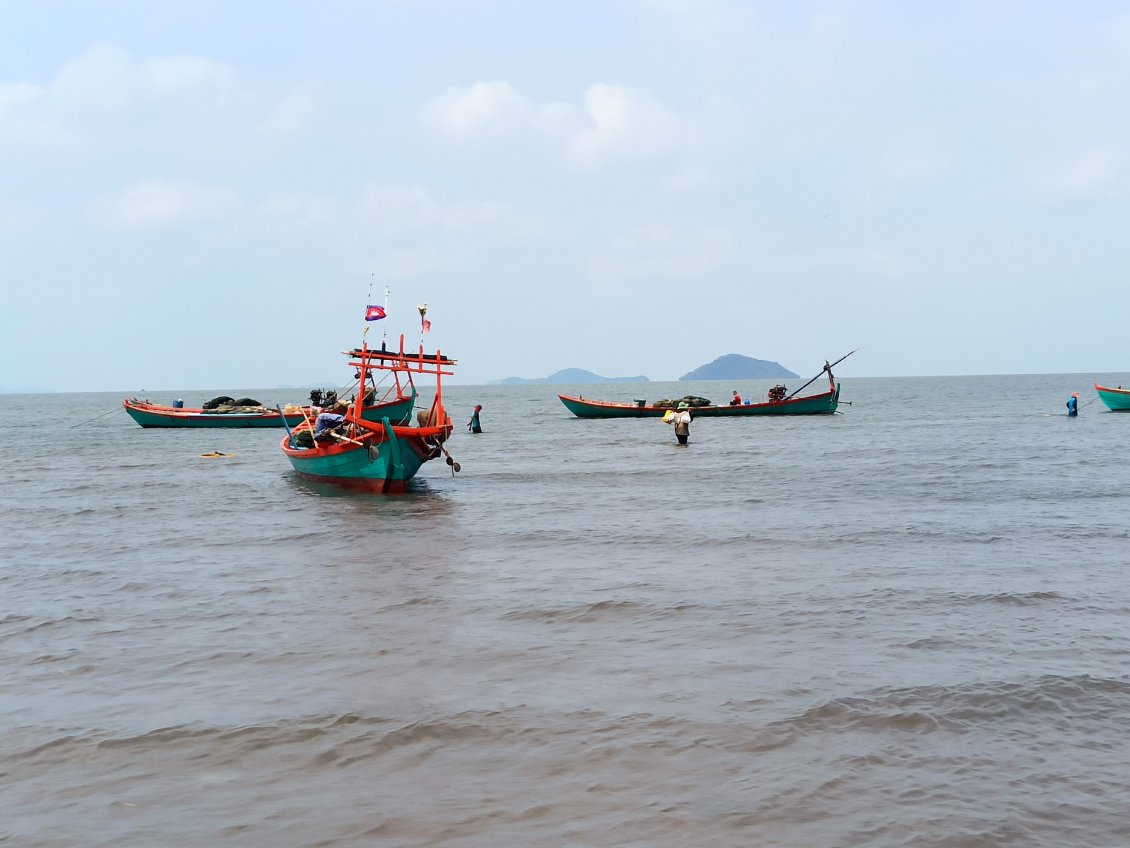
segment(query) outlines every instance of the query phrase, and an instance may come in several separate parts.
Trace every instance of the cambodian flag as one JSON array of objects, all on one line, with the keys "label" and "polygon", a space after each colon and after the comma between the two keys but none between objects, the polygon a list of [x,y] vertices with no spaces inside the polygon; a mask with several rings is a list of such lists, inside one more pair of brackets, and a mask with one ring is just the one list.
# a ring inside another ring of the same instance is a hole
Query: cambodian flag
[{"label": "cambodian flag", "polygon": [[368,305],[366,310],[365,319],[367,321],[372,321],[384,319],[386,316],[386,312],[384,307],[376,305]]}]

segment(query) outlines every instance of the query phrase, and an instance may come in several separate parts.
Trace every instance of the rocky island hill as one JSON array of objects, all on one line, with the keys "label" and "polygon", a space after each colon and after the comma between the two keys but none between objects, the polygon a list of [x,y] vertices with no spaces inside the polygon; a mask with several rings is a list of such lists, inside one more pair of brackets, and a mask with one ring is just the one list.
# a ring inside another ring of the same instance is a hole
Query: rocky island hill
[{"label": "rocky island hill", "polygon": [[548,377],[536,378],[510,377],[492,382],[491,385],[548,384],[585,384],[622,382],[627,383],[645,383],[650,381],[646,376],[612,377],[605,377],[579,368],[569,368],[558,371]]},{"label": "rocky island hill", "polygon": [[756,359],[737,354],[727,354],[680,377],[679,381],[702,380],[730,380],[798,378],[797,374],[781,366],[778,362]]},{"label": "rocky island hill", "polygon": [[[737,354],[726,354],[707,364],[699,367],[680,377],[680,381],[705,380],[787,379],[798,378],[797,374],[783,367],[777,362],[757,359]],[[488,385],[544,385],[618,383],[650,383],[648,376],[639,376],[605,377],[580,368],[566,368],[546,377],[526,378],[514,376],[493,381]]]}]

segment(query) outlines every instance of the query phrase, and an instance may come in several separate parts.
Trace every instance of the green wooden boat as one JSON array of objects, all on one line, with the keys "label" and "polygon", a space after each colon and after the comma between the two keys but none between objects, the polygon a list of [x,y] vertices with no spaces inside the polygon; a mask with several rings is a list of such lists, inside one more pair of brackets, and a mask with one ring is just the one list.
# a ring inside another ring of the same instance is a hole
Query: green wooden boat
[{"label": "green wooden boat", "polygon": [[[281,427],[285,424],[293,427],[319,414],[313,407],[288,407],[282,410],[257,407],[220,408],[211,410],[198,407],[178,407],[159,404],[132,397],[123,400],[124,409],[136,423],[145,428],[238,428]],[[386,417],[398,424],[410,419],[415,401],[415,392],[405,393],[397,391],[392,396],[366,408],[365,417],[376,422]]]},{"label": "green wooden boat", "polygon": [[425,462],[443,456],[454,473],[461,469],[444,446],[452,431],[452,423],[443,406],[441,376],[450,375],[455,362],[439,353],[405,352],[403,335],[399,351],[371,350],[364,346],[351,352],[351,365],[365,382],[373,370],[391,372],[399,385],[410,385],[415,396],[412,374],[427,374],[436,376],[436,394],[430,409],[420,412],[418,426],[398,425],[387,417],[377,421],[369,420],[359,401],[349,408],[335,426],[322,426],[317,419],[305,421],[292,431],[289,426],[280,446],[296,473],[305,479],[373,493],[389,494],[402,493]]},{"label": "green wooden boat", "polygon": [[1120,387],[1115,388],[1105,387],[1095,384],[1095,389],[1099,397],[1111,412],[1125,412],[1130,411],[1130,390],[1124,389]]},{"label": "green wooden boat", "polygon": [[195,407],[168,406],[130,397],[123,400],[123,408],[138,425],[147,428],[224,428],[281,427],[284,419],[293,426],[301,422],[304,416],[301,409],[291,413],[281,414],[276,410],[262,407],[243,407],[229,411],[218,411]]},{"label": "green wooden boat", "polygon": [[[770,399],[764,402],[729,405],[691,405],[691,412],[696,417],[744,417],[834,414],[839,403],[840,390],[831,369],[851,355],[853,351],[831,364],[826,362],[822,371],[789,396],[782,385],[770,390]],[[661,418],[672,409],[672,403],[648,405],[645,401],[610,401],[586,399],[582,397],[559,394],[559,398],[569,411],[580,418]],[[805,396],[796,396],[825,372],[828,376],[829,386],[827,391]]]},{"label": "green wooden boat", "polygon": [[[839,385],[834,385],[830,390],[816,395],[751,404],[719,406],[713,405],[692,407],[691,411],[695,417],[748,417],[778,415],[804,415],[831,414],[836,411],[839,397]],[[672,408],[666,405],[660,406],[628,402],[593,400],[565,395],[558,395],[561,401],[569,411],[581,418],[661,418]]]}]

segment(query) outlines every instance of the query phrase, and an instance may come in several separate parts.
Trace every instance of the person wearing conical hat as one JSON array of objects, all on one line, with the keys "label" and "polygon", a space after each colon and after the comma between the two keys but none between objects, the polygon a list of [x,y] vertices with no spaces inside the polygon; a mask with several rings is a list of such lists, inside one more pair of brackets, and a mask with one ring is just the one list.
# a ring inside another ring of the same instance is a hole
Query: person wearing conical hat
[{"label": "person wearing conical hat", "polygon": [[671,422],[674,426],[675,433],[677,440],[680,445],[684,445],[688,444],[689,436],[689,427],[692,420],[692,414],[688,403],[682,401],[678,403],[675,415],[672,417]]}]

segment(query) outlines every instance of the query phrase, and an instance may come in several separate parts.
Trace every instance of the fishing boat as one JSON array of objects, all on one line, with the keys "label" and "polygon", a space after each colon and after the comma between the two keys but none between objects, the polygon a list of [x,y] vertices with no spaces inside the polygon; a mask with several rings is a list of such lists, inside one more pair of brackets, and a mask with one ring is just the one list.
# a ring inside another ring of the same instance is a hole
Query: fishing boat
[{"label": "fishing boat", "polygon": [[[814,415],[835,413],[839,402],[840,389],[831,369],[852,354],[850,353],[831,364],[826,362],[822,371],[790,395],[783,385],[770,389],[768,401],[754,403],[715,405],[692,398],[689,403],[694,417],[746,417],[788,415]],[[580,418],[661,418],[673,409],[678,401],[666,401],[648,405],[643,399],[630,402],[586,399],[582,397],[559,394],[559,398],[569,411]],[[829,383],[827,391],[804,396],[798,394],[826,372]]]},{"label": "fishing boat", "polygon": [[1106,387],[1095,384],[1094,387],[1099,397],[1111,412],[1117,412],[1130,411],[1130,390],[1124,389],[1120,386],[1116,388]]},{"label": "fishing boat", "polygon": [[300,409],[293,407],[294,412],[284,413],[256,405],[230,406],[226,409],[161,405],[129,396],[122,402],[125,410],[136,423],[145,428],[221,428],[280,427],[285,417],[294,426],[304,419]]},{"label": "fishing boat", "polygon": [[[136,423],[145,428],[234,428],[297,426],[327,407],[333,407],[337,402],[338,392],[317,389],[311,392],[312,405],[268,408],[249,398],[235,399],[226,397],[214,398],[201,407],[168,406],[132,397],[123,400],[124,409]],[[404,387],[397,383],[380,395],[375,385],[369,387],[366,396],[365,417],[377,422],[386,417],[397,423],[403,423],[411,418],[416,396],[412,386]]]},{"label": "fishing boat", "polygon": [[453,430],[451,420],[442,403],[442,377],[450,375],[456,362],[439,353],[425,355],[422,344],[417,352],[405,351],[403,334],[398,350],[371,350],[366,346],[346,352],[363,383],[375,372],[387,372],[400,385],[409,386],[415,395],[413,375],[430,375],[436,378],[436,393],[430,408],[419,411],[416,426],[398,423],[391,416],[372,421],[360,400],[356,400],[342,415],[309,417],[293,429],[289,425],[280,446],[297,474],[306,479],[374,493],[401,494],[425,462],[443,456],[453,472],[461,470],[444,445]]}]

